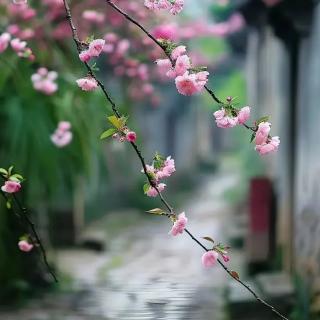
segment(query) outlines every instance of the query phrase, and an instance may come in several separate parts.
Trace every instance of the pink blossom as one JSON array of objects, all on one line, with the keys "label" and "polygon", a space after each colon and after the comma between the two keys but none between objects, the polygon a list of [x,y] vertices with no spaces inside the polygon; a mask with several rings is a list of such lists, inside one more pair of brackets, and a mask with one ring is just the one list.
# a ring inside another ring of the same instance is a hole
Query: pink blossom
[{"label": "pink blossom", "polygon": [[212,251],[212,250],[203,254],[202,259],[202,263],[205,268],[209,268],[214,266],[217,262],[219,255],[216,251]]},{"label": "pink blossom", "polygon": [[207,78],[209,74],[209,73],[205,71],[199,72],[195,74],[191,74],[187,71],[181,76],[176,77],[175,81],[178,92],[184,95],[193,95],[193,94],[201,92],[206,84],[208,80]]},{"label": "pink blossom", "polygon": [[1,188],[2,191],[8,193],[14,193],[18,192],[21,188],[21,184],[18,182],[17,181],[7,180],[3,186]]},{"label": "pink blossom", "polygon": [[186,47],[181,45],[177,47],[172,51],[171,56],[172,59],[175,60],[180,56],[184,54],[185,52],[186,54]]},{"label": "pink blossom", "polygon": [[71,123],[67,121],[60,121],[58,124],[58,129],[62,131],[67,131],[71,129]]},{"label": "pink blossom", "polygon": [[21,251],[26,252],[30,252],[33,248],[34,247],[33,244],[32,244],[25,240],[22,240],[18,242],[18,246]]},{"label": "pink blossom", "polygon": [[159,179],[161,179],[169,177],[176,171],[175,167],[175,163],[174,159],[170,158],[172,157],[170,156],[165,160],[164,165],[156,174],[156,178]]},{"label": "pink blossom", "polygon": [[103,14],[98,12],[94,10],[85,10],[82,15],[83,18],[88,21],[94,23],[99,23],[97,24],[104,22],[104,20],[105,18]]},{"label": "pink blossom", "polygon": [[185,229],[186,225],[188,221],[188,220],[186,217],[184,212],[180,213],[182,214],[179,214],[178,218],[174,223],[171,230],[170,230],[169,234],[170,234],[173,236],[177,236],[178,234],[182,234]]},{"label": "pink blossom", "polygon": [[58,87],[56,83],[54,82],[58,76],[57,72],[53,71],[47,72],[49,71],[45,68],[39,68],[37,72],[38,73],[33,74],[31,78],[33,85],[34,89],[39,91],[45,94],[50,95],[57,91]]},{"label": "pink blossom", "polygon": [[169,0],[144,0],[146,1],[144,3],[146,7],[151,10],[156,11],[160,10],[165,9],[169,10],[171,14],[177,14],[182,11],[184,4],[184,0],[173,0],[175,1]]},{"label": "pink blossom", "polygon": [[272,137],[270,141],[264,143],[259,145],[256,145],[255,150],[261,155],[265,155],[269,153],[277,151],[280,144],[280,140],[278,136],[274,136],[276,137]]},{"label": "pink blossom", "polygon": [[95,90],[98,86],[98,84],[96,80],[92,77],[89,76],[87,77],[76,80],[77,83],[80,88],[84,91],[91,91]]},{"label": "pink blossom", "polygon": [[177,25],[173,23],[169,24],[168,23],[166,24],[160,25],[153,29],[152,31],[152,35],[157,39],[162,39],[169,40],[173,41],[177,39],[178,30],[178,26]]},{"label": "pink blossom", "polygon": [[236,126],[238,123],[238,118],[236,117],[228,116],[224,108],[221,109],[217,111],[213,114],[216,120],[216,123],[219,128],[230,128]]},{"label": "pink blossom", "polygon": [[11,40],[10,44],[11,44],[12,49],[17,52],[19,52],[26,48],[27,43],[24,41],[19,40],[21,39],[16,38],[12,40]]},{"label": "pink blossom", "polygon": [[174,16],[175,15],[179,13],[183,10],[184,4],[184,0],[175,0],[175,1],[172,5],[171,9],[170,10],[170,14],[171,12]]},{"label": "pink blossom", "polygon": [[94,39],[89,45],[88,53],[89,53],[91,57],[98,57],[101,53],[103,49],[105,44],[105,40],[103,39]]},{"label": "pink blossom", "polygon": [[261,122],[258,127],[258,129],[256,133],[256,137],[255,139],[256,145],[260,145],[265,144],[268,138],[271,128],[271,124],[268,122]]},{"label": "pink blossom", "polygon": [[64,147],[71,143],[73,136],[72,132],[68,131],[64,131],[57,129],[51,136],[51,140],[54,145],[60,148]]},{"label": "pink blossom", "polygon": [[130,131],[128,132],[127,132],[126,136],[126,140],[129,142],[133,142],[133,144],[136,140],[137,136],[135,132],[134,131]]},{"label": "pink blossom", "polygon": [[121,55],[119,56],[124,56],[129,49],[130,47],[130,43],[128,39],[123,39],[119,41],[117,47],[116,52],[117,50],[117,54]]},{"label": "pink blossom", "polygon": [[183,75],[191,66],[190,58],[186,55],[181,55],[183,56],[178,56],[177,61],[176,59],[174,70],[176,75],[179,76]]},{"label": "pink blossom", "polygon": [[[150,197],[154,197],[158,196],[158,192],[157,192],[156,188],[155,188],[151,186],[150,186],[146,194]],[[166,185],[167,184],[161,183],[157,185],[157,187],[159,191],[160,192],[161,192],[165,189]]]},{"label": "pink blossom", "polygon": [[91,58],[91,56],[88,50],[83,50],[85,51],[82,51],[79,55],[80,60],[83,62],[88,62]]},{"label": "pink blossom", "polygon": [[0,53],[1,53],[7,49],[9,42],[11,38],[11,35],[8,33],[2,33],[0,36]]},{"label": "pink blossom", "polygon": [[250,117],[250,107],[246,106],[241,109],[240,110],[238,114],[238,123],[240,124],[244,124]]}]

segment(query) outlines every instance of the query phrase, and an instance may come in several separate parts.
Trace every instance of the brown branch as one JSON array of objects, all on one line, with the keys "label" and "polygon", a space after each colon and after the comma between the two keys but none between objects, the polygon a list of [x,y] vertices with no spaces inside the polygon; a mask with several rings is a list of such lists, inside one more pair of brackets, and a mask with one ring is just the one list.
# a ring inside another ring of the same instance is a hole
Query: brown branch
[{"label": "brown branch", "polygon": [[[49,274],[51,275],[55,282],[58,282],[58,279],[50,265],[47,258],[46,250],[44,246],[36,229],[35,225],[28,215],[27,209],[22,205],[16,194],[13,194],[13,199],[18,208],[20,212],[21,213],[19,213],[15,211],[13,205],[12,208],[11,208],[14,214],[20,218],[23,218],[26,222],[28,226],[29,226],[36,241],[36,245],[39,247],[43,260],[45,266]],[[1,190],[1,194],[7,202],[9,199],[7,195],[3,192]]]},{"label": "brown branch", "polygon": [[[137,145],[131,141],[131,145],[136,153],[143,167],[144,172],[151,186],[153,186],[157,191],[159,195],[161,201],[170,212],[169,217],[175,215],[173,207],[171,206],[158,189],[148,174],[146,164],[141,152]],[[289,320],[285,317],[272,306],[259,297],[250,287],[239,279],[219,260],[218,261],[219,263],[228,274],[250,292],[251,292],[256,299],[258,301],[266,306],[273,312],[281,318],[285,320]],[[148,31],[135,20],[119,8],[109,0],[106,0],[106,2],[131,22],[137,26],[151,39],[159,46],[163,49],[165,53],[171,61],[170,55],[165,51],[160,42],[153,37]],[[75,41],[77,48],[79,54],[82,50],[82,46],[77,33],[77,30],[73,22],[70,8],[67,0],[63,0],[66,13],[66,16],[73,34],[73,40]],[[111,105],[113,111],[115,115],[119,118],[121,117],[118,111],[115,103],[107,91],[102,83],[98,80],[89,64],[85,62],[84,63],[90,75],[97,81],[98,85],[102,90],[104,94]],[[199,240],[195,238],[191,232],[187,229],[184,230],[190,237],[194,241],[202,248],[206,251],[210,251]],[[206,89],[215,100],[220,104],[221,102],[210,89],[206,87]]]}]

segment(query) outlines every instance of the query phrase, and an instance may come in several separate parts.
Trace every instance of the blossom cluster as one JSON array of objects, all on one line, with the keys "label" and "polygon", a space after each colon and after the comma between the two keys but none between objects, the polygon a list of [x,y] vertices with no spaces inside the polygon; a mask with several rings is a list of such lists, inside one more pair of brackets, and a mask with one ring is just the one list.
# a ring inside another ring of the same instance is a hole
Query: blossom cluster
[{"label": "blossom cluster", "polygon": [[89,62],[92,58],[99,57],[102,52],[105,45],[105,40],[103,39],[96,39],[92,41],[91,41],[88,47],[88,49],[82,51],[79,55],[80,60],[83,62]]},{"label": "blossom cluster", "polygon": [[163,73],[164,73],[170,78],[174,78],[177,89],[180,94],[188,96],[201,92],[204,88],[208,80],[209,72],[205,71],[198,71],[194,68],[192,66],[190,57],[186,53],[186,46],[178,46],[171,51],[171,59],[160,59],[156,60],[156,63]]},{"label": "blossom cluster", "polygon": [[169,10],[171,14],[175,15],[179,13],[183,10],[184,4],[184,0],[145,0],[145,2],[144,3],[147,8],[154,11],[163,10]]},{"label": "blossom cluster", "polygon": [[58,86],[56,82],[54,81],[56,80],[58,76],[57,72],[53,71],[48,71],[45,67],[44,69],[43,67],[38,69],[36,73],[31,76],[31,78],[33,85],[34,89],[43,93],[47,95],[51,95],[58,90]]},{"label": "blossom cluster", "polygon": [[224,108],[224,107],[214,113],[215,120],[218,127],[221,128],[230,128],[235,126],[244,124],[250,117],[250,108],[251,107],[247,106],[237,110],[228,108]]},{"label": "blossom cluster", "polygon": [[[105,46],[105,40],[103,39],[95,39],[89,43],[88,48],[82,51],[79,55],[80,60],[85,63],[89,62],[92,58],[96,58],[100,56],[101,52],[102,53]],[[86,77],[76,80],[78,86],[84,91],[93,91],[98,87],[98,83],[97,80],[90,75],[86,76]]]},{"label": "blossom cluster", "polygon": [[1,188],[2,192],[4,192],[10,194],[16,193],[20,191],[21,187],[21,182],[23,181],[23,177],[19,174],[15,173],[14,175],[13,170],[13,166],[12,166],[7,170],[3,168],[0,168],[0,175],[5,179],[5,183],[4,184]]},{"label": "blossom cluster", "polygon": [[272,137],[269,135],[271,128],[271,124],[268,122],[261,122],[258,126],[257,130],[255,134],[255,142],[256,144],[255,149],[260,155],[264,155],[273,152],[277,151],[280,144],[280,138],[277,136]]},{"label": "blossom cluster", "polygon": [[59,148],[65,147],[66,146],[71,143],[73,136],[72,132],[71,131],[71,126],[70,122],[66,121],[60,121],[58,124],[58,126],[54,133],[50,137],[53,144]]},{"label": "blossom cluster", "polygon": [[[213,113],[217,126],[221,128],[231,128],[237,125],[244,125],[249,120],[250,116],[250,107],[247,106],[242,108],[239,110],[233,107],[232,103],[233,99],[231,97],[227,97],[227,102],[221,109]],[[256,139],[255,140],[255,149],[260,155],[264,155],[272,152],[277,151],[280,144],[280,140],[278,136],[272,137],[269,135],[271,128],[271,124],[263,119],[267,118],[269,117],[265,117],[260,120],[256,122],[254,127],[247,127],[254,131],[253,132],[252,140]]]},{"label": "blossom cluster", "polygon": [[161,192],[165,189],[166,185],[160,181],[165,178],[169,177],[176,171],[175,166],[175,161],[170,156],[165,159],[157,153],[154,158],[152,165],[146,165],[147,173],[153,184],[152,186],[148,183],[144,185],[144,191],[147,196],[151,197],[155,197],[158,195],[158,191]]},{"label": "blossom cluster", "polygon": [[8,47],[10,43],[12,49],[15,51],[18,56],[24,58],[28,58],[32,62],[35,58],[34,54],[33,54],[31,49],[27,46],[27,42],[22,40],[18,38],[12,38],[11,34],[9,32],[5,32],[0,35],[0,53],[4,52]]}]

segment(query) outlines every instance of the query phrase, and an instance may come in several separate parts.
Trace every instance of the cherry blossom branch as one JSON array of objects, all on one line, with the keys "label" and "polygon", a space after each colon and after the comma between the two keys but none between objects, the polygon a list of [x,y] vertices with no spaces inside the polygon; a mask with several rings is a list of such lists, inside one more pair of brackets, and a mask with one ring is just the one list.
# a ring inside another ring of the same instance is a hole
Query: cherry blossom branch
[{"label": "cherry blossom branch", "polygon": [[[16,205],[20,212],[15,211],[14,206],[10,206],[14,214],[20,218],[23,218],[31,230],[34,238],[35,240],[35,245],[39,247],[43,260],[44,265],[45,265],[48,272],[51,275],[55,282],[58,282],[58,279],[48,261],[47,256],[46,250],[36,229],[36,227],[34,223],[30,218],[28,215],[28,211],[27,210],[21,203],[17,196],[13,192],[12,197]],[[5,199],[6,203],[8,203],[9,199],[5,192],[4,193],[1,189],[1,194],[4,199]],[[1,176],[1,177],[5,180],[3,176]]]},{"label": "cherry blossom branch", "polygon": [[[176,215],[173,208],[164,197],[153,180],[148,173],[147,166],[140,150],[136,143],[130,142],[142,165],[144,174],[145,174],[151,186],[155,188],[159,196],[161,201],[169,211],[169,214],[163,214],[170,218],[176,217]],[[228,269],[219,258],[218,262],[227,273],[235,280],[250,292],[255,298],[258,301],[267,307],[278,316],[282,319],[289,320],[279,312],[272,306],[258,296],[248,285],[241,281],[237,273]],[[87,62],[82,61],[87,69],[89,74],[98,84],[105,96],[107,100],[111,105],[114,115],[121,120],[121,116],[114,101],[109,94],[105,87],[96,76],[93,70]],[[67,0],[63,0],[66,13],[66,17],[69,23],[72,33],[73,39],[76,45],[79,55],[82,51],[83,45],[78,36],[77,30],[73,21],[70,8]],[[116,9],[120,13],[146,33],[153,41],[162,48],[170,60],[171,62],[171,58],[170,56],[160,42],[153,37],[147,30],[136,21],[111,2],[107,0],[106,2]],[[207,252],[212,251],[204,246],[188,229],[184,229],[191,239]],[[222,103],[209,88],[206,89],[215,100],[219,103]]]},{"label": "cherry blossom branch", "polygon": [[[173,60],[170,54],[162,44],[162,43],[155,38],[147,29],[118,6],[111,1],[113,0],[105,0],[108,5],[110,6],[129,21],[135,25],[146,34],[148,38],[149,38],[161,48],[169,60],[173,63]],[[204,87],[207,93],[211,96],[213,100],[219,104],[223,104],[222,100],[219,98],[217,96],[212,89],[210,89],[206,84]],[[256,131],[254,128],[249,126],[245,124],[243,124],[245,128],[254,132]]]}]

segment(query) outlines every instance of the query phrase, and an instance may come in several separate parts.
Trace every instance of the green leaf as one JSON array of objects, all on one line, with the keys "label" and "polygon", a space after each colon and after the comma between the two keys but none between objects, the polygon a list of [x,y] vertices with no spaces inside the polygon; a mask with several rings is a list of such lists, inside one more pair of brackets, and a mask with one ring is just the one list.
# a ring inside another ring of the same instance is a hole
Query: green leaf
[{"label": "green leaf", "polygon": [[254,132],[251,136],[250,141],[251,144],[255,138],[255,134]]},{"label": "green leaf", "polygon": [[205,236],[207,237],[203,237],[203,239],[209,241],[213,243],[215,243],[215,242],[211,237]]},{"label": "green leaf", "polygon": [[8,175],[11,176],[12,171],[14,167],[15,166],[10,166],[8,170]]},{"label": "green leaf", "polygon": [[156,209],[152,209],[146,212],[149,213],[156,215],[162,215],[166,213],[161,209],[159,208],[154,208]]},{"label": "green leaf", "polygon": [[269,116],[264,116],[260,118],[256,121],[257,125],[258,125],[263,122],[268,122],[269,118]]},{"label": "green leaf", "polygon": [[117,130],[113,128],[111,128],[105,131],[100,135],[100,139],[103,140],[101,139],[105,139],[111,136],[115,133],[117,132]]},{"label": "green leaf", "polygon": [[10,176],[10,180],[13,180],[19,182],[24,180],[23,176],[22,176],[19,174],[14,174]]},{"label": "green leaf", "polygon": [[113,115],[114,116],[111,116],[107,117],[108,120],[115,128],[120,129],[123,127],[126,122],[126,119],[124,117],[120,118],[117,118],[117,117]]},{"label": "green leaf", "polygon": [[7,176],[8,174],[7,170],[3,168],[0,168],[0,174]]},{"label": "green leaf", "polygon": [[147,182],[145,185],[144,183],[143,190],[145,194],[146,194],[150,188],[150,186]]}]

